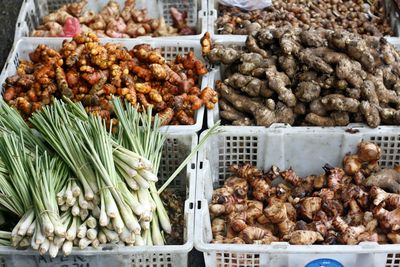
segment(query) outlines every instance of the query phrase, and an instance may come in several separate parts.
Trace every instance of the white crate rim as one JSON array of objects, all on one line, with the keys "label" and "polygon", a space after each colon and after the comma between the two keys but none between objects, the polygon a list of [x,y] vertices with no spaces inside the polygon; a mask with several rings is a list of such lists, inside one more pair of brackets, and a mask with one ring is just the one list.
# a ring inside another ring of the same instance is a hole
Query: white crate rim
[{"label": "white crate rim", "polygon": [[[257,136],[259,141],[260,136],[275,134],[284,136],[287,132],[293,135],[310,134],[323,134],[328,135],[332,133],[338,135],[346,135],[351,139],[360,141],[365,138],[380,137],[388,137],[397,136],[396,142],[400,141],[400,128],[393,126],[381,126],[375,129],[368,128],[361,125],[354,124],[350,127],[321,128],[315,127],[289,127],[282,125],[268,128],[258,127],[250,127],[222,126],[221,131],[214,138],[221,137],[217,148],[213,142],[212,151],[205,151],[211,139],[207,141],[203,148],[198,152],[196,196],[196,218],[202,218],[195,221],[195,234],[194,247],[198,250],[204,252],[205,259],[215,254],[222,255],[226,254],[231,255],[235,253],[238,255],[249,254],[247,255],[262,254],[274,255],[277,254],[284,255],[307,254],[326,254],[351,253],[358,254],[373,253],[371,254],[382,253],[393,254],[400,253],[400,244],[385,244],[381,245],[374,242],[363,242],[357,245],[291,245],[286,242],[275,242],[269,245],[258,245],[248,244],[244,245],[230,244],[214,244],[204,240],[206,232],[208,237],[211,235],[211,230],[204,224],[203,220],[209,220],[208,201],[205,197],[205,179],[212,174],[207,170],[210,166],[209,159],[206,153],[213,154],[217,153],[221,142],[227,142],[224,137],[230,137],[232,142],[232,137],[236,137]],[[207,131],[200,134],[200,140],[204,137]],[[212,265],[206,264],[206,266],[214,266]],[[400,147],[396,149],[400,151]],[[354,131],[347,131],[350,129]],[[267,168],[270,166],[263,166]],[[250,264],[247,266],[254,266]]]}]

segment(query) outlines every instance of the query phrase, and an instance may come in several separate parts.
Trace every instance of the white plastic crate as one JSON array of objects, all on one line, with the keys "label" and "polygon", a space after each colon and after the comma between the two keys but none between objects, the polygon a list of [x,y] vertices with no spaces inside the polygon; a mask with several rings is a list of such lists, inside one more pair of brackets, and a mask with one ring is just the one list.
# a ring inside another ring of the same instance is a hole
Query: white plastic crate
[{"label": "white plastic crate", "polygon": [[[123,44],[126,48],[130,49],[138,44],[145,43],[149,44],[154,48],[159,48],[161,51],[163,56],[168,60],[173,60],[179,54],[185,54],[192,50],[198,58],[202,59],[200,42],[197,40],[190,40],[186,39],[180,40],[170,38],[161,40],[161,39],[152,38],[142,39],[107,39],[101,39],[101,43],[118,43]],[[40,44],[45,44],[52,48],[57,49],[61,49],[63,40],[69,38],[23,38],[15,43],[5,64],[0,77],[0,92],[2,92],[3,88],[2,86],[8,76],[15,75],[20,59],[29,59],[29,53],[33,51]],[[161,130],[171,132],[196,132],[202,129],[204,113],[204,106],[195,112],[195,125],[163,126]],[[201,89],[204,89],[208,84],[205,79],[200,78],[199,85]]]},{"label": "white plastic crate", "polygon": [[[172,18],[169,11],[170,7],[176,7],[178,10],[187,11],[188,16],[187,21],[188,26],[195,27],[198,35],[178,36],[187,39],[193,38],[195,36],[199,36],[207,30],[207,21],[206,17],[207,13],[207,0],[136,0],[136,8],[146,8],[148,11],[148,16],[151,18],[155,18],[164,17],[167,24],[172,25]],[[78,0],[24,0],[22,5],[20,11],[16,25],[16,30],[14,40],[17,41],[21,38],[31,36],[32,31],[39,26],[43,17],[56,10],[65,4],[80,1]],[[85,10],[93,10],[97,12],[101,10],[103,6],[107,5],[108,0],[89,0]],[[125,0],[116,0],[120,5],[121,9],[124,6]],[[161,38],[171,38],[169,37],[158,37]]]},{"label": "white plastic crate", "polygon": [[[187,266],[189,252],[193,247],[194,231],[194,208],[196,169],[195,167],[197,158],[195,156],[187,166],[176,179],[172,182],[168,188],[176,190],[186,196],[184,211],[185,224],[184,239],[184,244],[178,245],[127,247],[107,245],[103,249],[97,250],[92,248],[84,250],[74,249],[71,255],[67,257],[62,256],[52,259],[47,255],[41,257],[37,251],[29,250],[19,250],[9,247],[4,247],[0,246],[0,267],[11,267],[32,266],[48,267],[52,266],[67,267],[114,267],[125,266],[127,267],[146,266],[158,267]],[[160,166],[159,175],[161,184],[169,177],[197,144],[198,138],[196,134],[174,133],[168,133],[166,142],[163,149],[163,155]]]},{"label": "white plastic crate", "polygon": [[[217,35],[215,36],[219,36],[218,31],[216,25],[216,21],[218,17],[218,13],[219,1],[217,0],[208,0],[208,14],[207,31],[211,33],[212,36]],[[400,15],[397,11],[396,5],[393,0],[384,0],[384,6],[386,10],[389,10],[389,20],[391,27],[392,27],[394,36],[400,36]]]},{"label": "white plastic crate", "polygon": [[[400,245],[382,245],[372,242],[364,242],[358,245],[291,245],[286,242],[277,242],[266,245],[211,244],[212,237],[211,224],[208,207],[214,189],[220,187],[229,175],[228,168],[231,164],[250,163],[267,171],[273,164],[282,169],[293,168],[300,177],[314,173],[318,174],[323,172],[322,166],[328,163],[333,166],[340,166],[343,156],[349,152],[355,153],[358,143],[362,140],[372,141],[381,146],[382,154],[380,163],[382,167],[391,167],[400,163],[400,133],[397,127],[380,127],[373,129],[353,125],[351,132],[345,127],[339,127],[325,131],[312,127],[294,128],[281,125],[276,125],[268,129],[264,128],[224,127],[220,133],[210,138],[198,155],[198,165],[196,195],[195,249],[203,251],[206,266],[224,266],[303,267],[315,260],[326,258],[334,260],[347,267],[400,267]],[[341,266],[332,264],[324,266]]]},{"label": "white plastic crate", "polygon": [[[221,44],[225,46],[238,48],[239,49],[245,47],[245,43],[247,36],[239,35],[215,35],[213,38],[213,43],[217,44]],[[215,89],[215,82],[218,80],[223,80],[224,78],[225,67],[222,63],[221,65],[211,66],[211,70],[203,78],[203,80],[208,82],[208,87]],[[207,125],[209,129],[220,119],[219,112],[219,106],[220,105],[216,104],[213,110],[207,110]],[[400,37],[386,37],[386,39],[398,49],[400,49]],[[263,126],[242,126],[248,128],[258,127],[263,128]],[[226,127],[234,127],[228,125]]]}]

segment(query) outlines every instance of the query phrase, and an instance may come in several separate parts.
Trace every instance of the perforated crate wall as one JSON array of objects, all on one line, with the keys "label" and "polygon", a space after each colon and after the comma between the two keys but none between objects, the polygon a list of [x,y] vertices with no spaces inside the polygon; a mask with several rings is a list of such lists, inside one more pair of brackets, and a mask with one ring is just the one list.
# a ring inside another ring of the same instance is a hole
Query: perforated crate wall
[{"label": "perforated crate wall", "polygon": [[382,152],[381,153],[380,166],[383,167],[392,167],[396,165],[400,164],[400,135],[393,135],[391,136],[371,136],[370,135],[369,140],[375,143],[380,146]]},{"label": "perforated crate wall", "polygon": [[140,266],[141,267],[148,267],[159,266],[172,267],[173,265],[173,257],[172,255],[168,253],[163,253],[165,254],[142,254],[136,255],[132,257],[132,267]]},{"label": "perforated crate wall", "polygon": [[259,260],[260,254],[256,253],[239,253],[221,252],[223,253],[217,252],[216,255],[216,260],[217,266],[221,266],[237,267],[241,266],[242,267],[248,267],[259,266],[260,264]]},{"label": "perforated crate wall", "polygon": [[399,267],[400,265],[400,254],[388,254],[387,259],[387,261],[385,267]]},{"label": "perforated crate wall", "polygon": [[55,11],[61,7],[62,5],[77,2],[74,0],[51,0],[53,1],[48,1],[47,4],[49,13]]},{"label": "perforated crate wall", "polygon": [[[190,154],[191,148],[191,139],[187,137],[178,137],[174,138],[167,138],[163,148],[162,155],[159,172],[159,184],[163,184],[175,171],[180,165],[186,157]],[[182,171],[172,182],[169,186],[169,188],[184,192],[186,188],[186,166]]]},{"label": "perforated crate wall", "polygon": [[196,25],[197,21],[197,1],[195,0],[179,0],[181,1],[173,0],[160,0],[162,4],[162,11],[161,9],[162,14],[161,14],[165,19],[166,23],[172,25],[173,23],[172,16],[171,18],[170,12],[170,8],[173,7],[177,8],[179,10],[188,12],[187,13],[187,23],[190,27]]},{"label": "perforated crate wall", "polygon": [[161,53],[164,58],[168,60],[173,60],[175,59],[177,55],[184,55],[191,51],[195,51],[193,47],[173,47],[169,46],[167,47],[160,47]]},{"label": "perforated crate wall", "polygon": [[249,163],[253,165],[257,165],[258,137],[256,136],[232,136],[230,135],[226,136],[219,136],[219,155],[218,164],[218,185],[222,185],[230,173],[228,169],[230,165],[235,164]]}]

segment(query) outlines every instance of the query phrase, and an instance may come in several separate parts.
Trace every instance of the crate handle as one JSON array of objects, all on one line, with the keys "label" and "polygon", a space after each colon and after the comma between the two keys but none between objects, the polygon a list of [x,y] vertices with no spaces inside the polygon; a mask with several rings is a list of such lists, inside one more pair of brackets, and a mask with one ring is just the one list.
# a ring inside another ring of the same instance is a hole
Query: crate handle
[{"label": "crate handle", "polygon": [[197,203],[197,209],[200,210],[201,210],[201,208],[202,204],[201,206],[202,201],[200,200],[198,200]]}]

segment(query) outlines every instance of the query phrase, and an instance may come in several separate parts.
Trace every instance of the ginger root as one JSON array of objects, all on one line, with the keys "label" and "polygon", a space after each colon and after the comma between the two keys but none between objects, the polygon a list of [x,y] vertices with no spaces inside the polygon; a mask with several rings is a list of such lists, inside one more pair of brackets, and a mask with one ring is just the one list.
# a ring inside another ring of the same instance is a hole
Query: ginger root
[{"label": "ginger root", "polygon": [[[239,121],[254,121],[257,126],[269,126],[274,123],[286,123],[303,126],[311,125],[324,127],[345,126],[353,122],[363,122],[374,128],[382,124],[400,125],[400,99],[398,95],[400,74],[400,56],[398,51],[386,41],[377,38],[361,36],[338,29],[333,31],[321,29],[300,30],[289,27],[280,28],[261,28],[251,33],[246,40],[244,48],[236,48],[230,45],[225,47],[217,43],[212,45],[208,32],[203,37],[204,54],[211,64],[224,64],[223,81],[216,81],[215,88],[221,89],[221,97],[226,100],[239,112],[246,113],[244,117],[238,118],[221,109],[229,124]],[[274,104],[280,103],[280,107],[284,107],[285,115],[277,115]],[[243,23],[234,21],[234,25]],[[272,118],[267,121],[265,117]],[[262,105],[256,104],[261,101]]]},{"label": "ginger root", "polygon": [[233,107],[239,111],[247,113],[252,114],[255,118],[257,125],[267,126],[267,127],[274,123],[278,122],[282,122],[290,124],[294,123],[294,115],[292,110],[285,105],[281,104],[274,109],[276,110],[271,110],[259,103],[255,101],[248,97],[243,96],[239,94],[232,88],[228,86],[221,82],[219,82],[216,89],[220,96],[228,101]]}]

